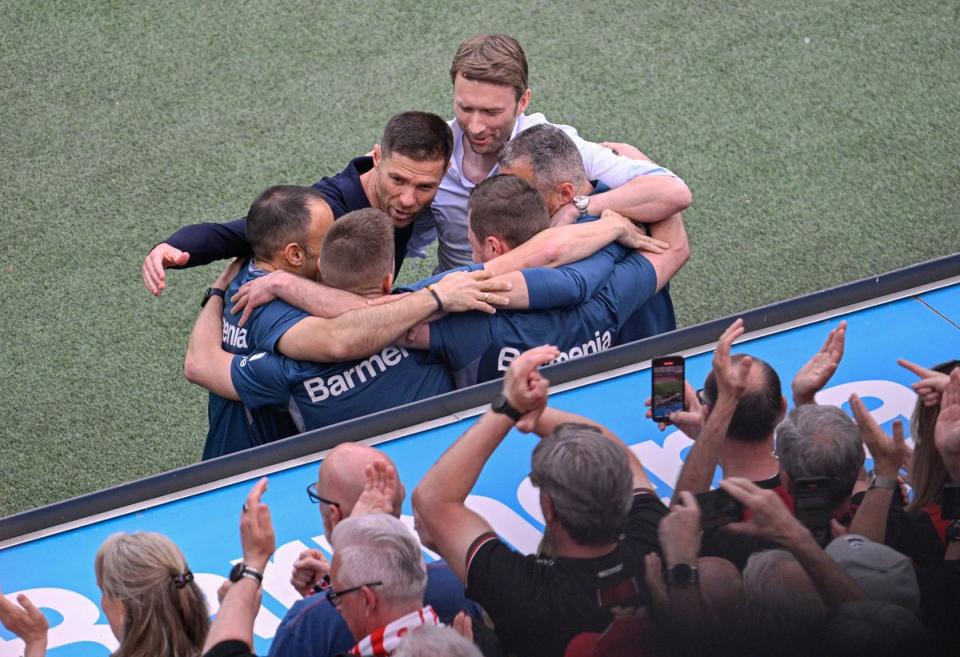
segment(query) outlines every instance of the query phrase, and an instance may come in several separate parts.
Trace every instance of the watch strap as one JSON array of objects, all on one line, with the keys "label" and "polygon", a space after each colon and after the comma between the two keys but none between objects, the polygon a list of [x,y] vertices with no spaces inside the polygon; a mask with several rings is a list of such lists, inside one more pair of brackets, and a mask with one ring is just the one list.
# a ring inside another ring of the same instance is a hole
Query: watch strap
[{"label": "watch strap", "polygon": [[665,569],[664,574],[664,580],[668,586],[678,586],[693,585],[698,583],[698,571],[697,567],[684,563],[678,563]]},{"label": "watch strap", "polygon": [[577,208],[580,218],[584,217],[588,215],[589,197],[587,196],[579,195],[572,198],[572,204]]},{"label": "watch strap", "polygon": [[875,488],[881,488],[895,491],[899,486],[898,478],[883,477],[879,476],[874,472],[870,481],[868,490]]},{"label": "watch strap", "polygon": [[206,291],[202,300],[199,307],[203,308],[212,296],[217,296],[221,298],[221,299],[225,299],[225,290],[217,288],[211,287],[206,289]]},{"label": "watch strap", "polygon": [[514,422],[518,422],[522,418],[523,413],[511,405],[506,397],[503,393],[499,393],[494,399],[491,405],[491,409],[493,412],[505,415],[512,419]]}]

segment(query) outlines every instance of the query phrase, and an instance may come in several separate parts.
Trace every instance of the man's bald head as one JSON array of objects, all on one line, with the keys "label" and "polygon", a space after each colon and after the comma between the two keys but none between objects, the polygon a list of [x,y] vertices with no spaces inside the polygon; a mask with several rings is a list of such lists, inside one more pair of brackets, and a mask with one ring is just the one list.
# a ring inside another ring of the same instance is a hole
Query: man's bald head
[{"label": "man's bald head", "polygon": [[[728,438],[745,442],[760,442],[769,438],[784,415],[786,404],[782,394],[780,378],[774,369],[767,363],[759,358],[753,357],[751,367],[748,373],[747,388],[738,403],[727,432]],[[703,400],[706,405],[712,408],[717,401],[718,389],[715,375],[712,369],[705,380],[703,391]],[[731,358],[734,364],[738,363],[745,355],[739,354]]]},{"label": "man's bald head", "polygon": [[[395,466],[393,462],[386,454],[367,445],[349,442],[338,445],[326,456],[320,466],[317,489],[320,496],[338,503],[341,519],[349,516],[364,488],[366,466],[379,461]],[[398,479],[397,493],[394,502],[393,516],[399,517],[402,504],[405,497],[405,491]]]}]

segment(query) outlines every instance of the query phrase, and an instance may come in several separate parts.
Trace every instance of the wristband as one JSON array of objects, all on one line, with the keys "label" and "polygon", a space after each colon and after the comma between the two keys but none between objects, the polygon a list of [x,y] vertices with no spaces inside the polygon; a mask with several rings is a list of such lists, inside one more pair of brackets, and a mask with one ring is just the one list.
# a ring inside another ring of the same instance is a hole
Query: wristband
[{"label": "wristband", "polygon": [[896,478],[880,477],[874,471],[870,480],[868,491],[869,489],[878,488],[892,490],[896,490],[900,484]]},{"label": "wristband", "polygon": [[442,301],[433,284],[430,284],[426,286],[427,291],[428,290],[435,300],[439,311],[443,311],[444,310]]},{"label": "wristband", "polygon": [[206,290],[206,291],[202,300],[199,307],[203,308],[212,296],[217,296],[225,300],[225,290],[217,288],[211,287]]}]

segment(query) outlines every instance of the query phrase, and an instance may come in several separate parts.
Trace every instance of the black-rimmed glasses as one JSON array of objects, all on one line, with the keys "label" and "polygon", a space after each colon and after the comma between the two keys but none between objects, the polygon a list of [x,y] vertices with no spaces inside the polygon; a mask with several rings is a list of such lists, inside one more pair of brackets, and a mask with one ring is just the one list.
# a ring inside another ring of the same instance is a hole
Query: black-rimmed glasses
[{"label": "black-rimmed glasses", "polygon": [[346,595],[360,590],[365,587],[381,586],[383,581],[376,581],[367,583],[341,591],[337,591],[330,585],[325,591],[326,598],[334,608],[338,607],[341,603],[341,598]]},{"label": "black-rimmed glasses", "polygon": [[340,505],[339,503],[320,496],[317,492],[317,483],[315,482],[307,486],[306,491],[311,502],[316,504],[325,503],[340,509]]}]

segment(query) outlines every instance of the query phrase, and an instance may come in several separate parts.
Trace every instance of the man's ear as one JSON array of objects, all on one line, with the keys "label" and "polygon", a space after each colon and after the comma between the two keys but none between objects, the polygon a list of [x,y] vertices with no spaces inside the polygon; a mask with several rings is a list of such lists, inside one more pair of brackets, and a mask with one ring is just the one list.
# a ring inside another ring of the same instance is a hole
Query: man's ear
[{"label": "man's ear", "polygon": [[528,106],[531,98],[532,93],[530,88],[527,88],[523,93],[518,101],[517,114],[523,114]]},{"label": "man's ear", "polygon": [[381,285],[381,290],[386,296],[392,293],[393,286],[394,280],[394,275],[391,271],[385,275]]},{"label": "man's ear", "polygon": [[374,145],[372,152],[373,163],[375,167],[379,166],[382,160],[382,150],[379,143]]},{"label": "man's ear", "polygon": [[785,417],[788,407],[788,403],[785,397],[781,395],[781,401],[779,417],[781,420]]},{"label": "man's ear", "polygon": [[370,616],[378,609],[378,599],[372,588],[364,585],[360,592],[365,600],[366,615]]},{"label": "man's ear", "polygon": [[342,512],[339,507],[332,505],[326,505],[328,514],[329,524],[331,528],[335,528],[338,523],[344,519],[344,516]]},{"label": "man's ear", "polygon": [[554,503],[552,499],[548,494],[541,492],[540,496],[542,509],[545,522],[553,521],[556,517],[556,512]]},{"label": "man's ear", "polygon": [[505,242],[501,239],[495,236],[489,236],[485,238],[484,243],[492,253],[494,258],[509,251]]},{"label": "man's ear", "polygon": [[292,241],[283,248],[283,257],[292,267],[299,268],[303,266],[305,262],[307,254],[301,245]]},{"label": "man's ear", "polygon": [[574,185],[570,182],[562,182],[555,188],[555,192],[557,195],[561,205],[565,205],[572,202],[573,198],[575,195],[575,190]]}]

